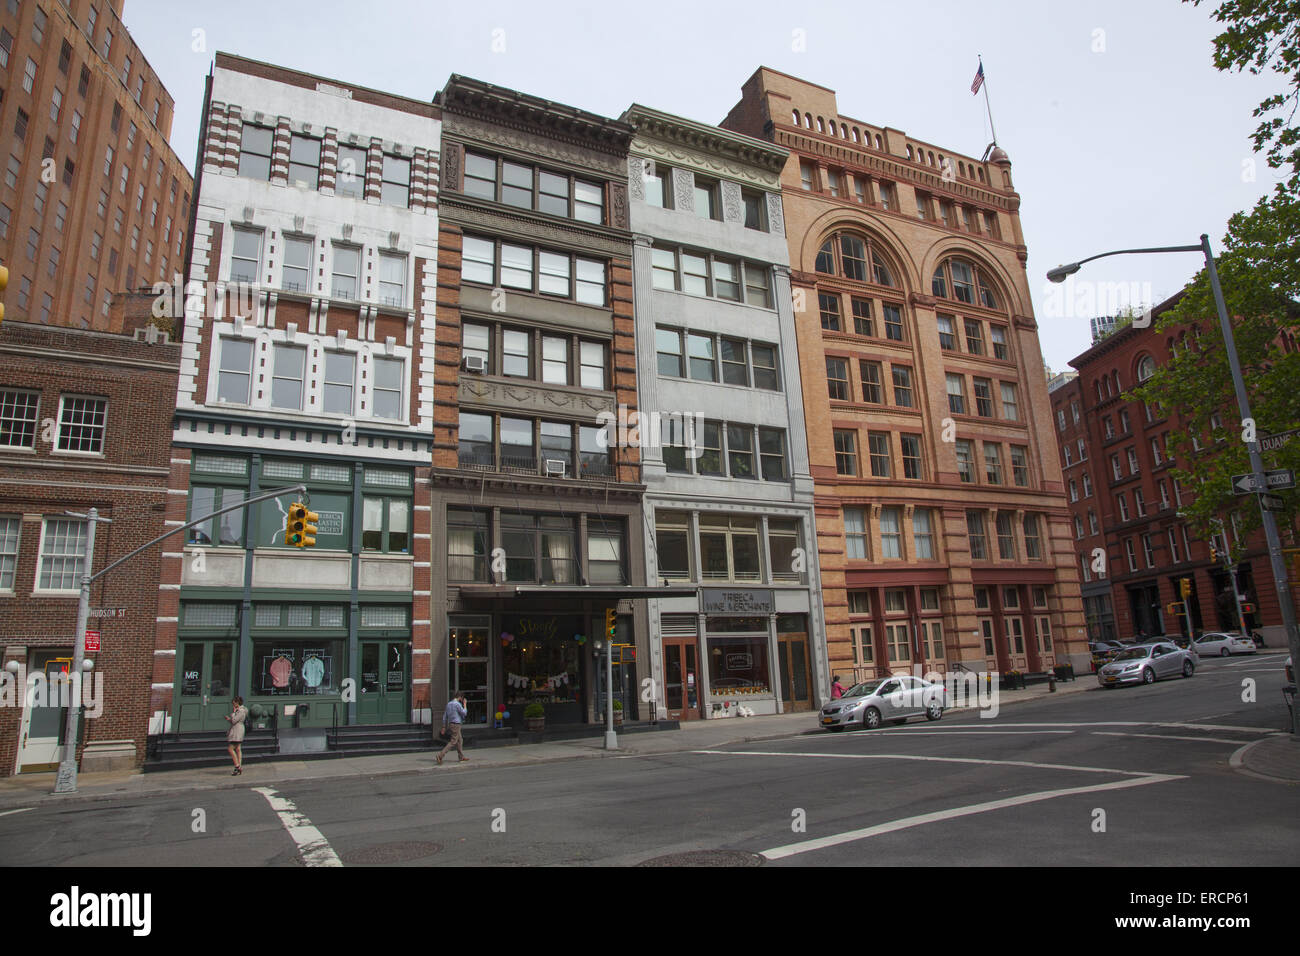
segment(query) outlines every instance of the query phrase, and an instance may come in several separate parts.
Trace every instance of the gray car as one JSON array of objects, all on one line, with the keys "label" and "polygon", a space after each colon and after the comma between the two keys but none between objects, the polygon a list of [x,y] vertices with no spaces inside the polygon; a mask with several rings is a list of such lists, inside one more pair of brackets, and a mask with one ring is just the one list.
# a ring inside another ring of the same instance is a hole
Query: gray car
[{"label": "gray car", "polygon": [[1169,642],[1154,642],[1126,648],[1097,671],[1099,685],[1107,688],[1128,683],[1152,683],[1159,679],[1181,675],[1188,678],[1193,675],[1196,665],[1196,658],[1194,654]]},{"label": "gray car", "polygon": [[886,719],[900,724],[910,717],[924,715],[931,721],[941,719],[945,707],[944,688],[942,684],[928,682],[914,676],[900,675],[866,681],[853,686],[843,696],[826,704],[819,713],[819,723],[824,729],[841,730],[848,726],[856,726],[866,729],[875,729]]}]

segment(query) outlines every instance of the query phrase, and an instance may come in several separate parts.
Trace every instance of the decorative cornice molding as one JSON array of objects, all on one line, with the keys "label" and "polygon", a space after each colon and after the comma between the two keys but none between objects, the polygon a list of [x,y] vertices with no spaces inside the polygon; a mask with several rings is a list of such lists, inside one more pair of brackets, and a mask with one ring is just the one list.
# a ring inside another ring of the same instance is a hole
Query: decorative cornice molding
[{"label": "decorative cornice molding", "polygon": [[773,171],[760,167],[744,165],[728,157],[709,153],[677,143],[650,140],[637,136],[632,143],[632,150],[634,154],[662,160],[670,166],[691,168],[757,185],[772,190],[780,190],[780,169]]}]

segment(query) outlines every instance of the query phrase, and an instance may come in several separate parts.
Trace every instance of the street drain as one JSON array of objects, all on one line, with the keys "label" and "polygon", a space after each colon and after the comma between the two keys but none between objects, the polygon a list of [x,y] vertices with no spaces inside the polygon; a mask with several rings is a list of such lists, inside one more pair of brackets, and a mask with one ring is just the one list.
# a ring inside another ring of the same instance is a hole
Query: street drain
[{"label": "street drain", "polygon": [[379,865],[406,862],[431,856],[441,851],[442,845],[437,843],[421,841],[412,842],[396,842],[373,845],[343,852],[338,855],[345,864],[354,865]]},{"label": "street drain", "polygon": [[740,851],[718,850],[700,850],[665,855],[643,861],[637,866],[646,867],[749,867],[762,865],[765,861],[760,855]]}]

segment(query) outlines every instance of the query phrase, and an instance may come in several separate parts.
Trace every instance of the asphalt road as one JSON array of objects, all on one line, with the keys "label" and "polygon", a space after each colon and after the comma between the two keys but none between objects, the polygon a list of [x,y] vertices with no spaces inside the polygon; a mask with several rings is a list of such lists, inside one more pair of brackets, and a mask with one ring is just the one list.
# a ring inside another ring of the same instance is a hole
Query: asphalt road
[{"label": "asphalt road", "polygon": [[[1006,707],[995,719],[952,713],[939,722],[916,721],[874,732],[814,733],[719,750],[617,756],[498,768],[450,765],[434,772],[282,784],[278,790],[240,789],[43,808],[0,816],[0,864],[15,866],[553,865],[671,863],[799,865],[1291,865],[1299,834],[1294,786],[1242,774],[1228,765],[1234,751],[1286,725],[1280,654],[1203,661],[1194,678],[1112,690],[1095,690]],[[1255,680],[1255,701],[1243,701],[1245,680]]]}]

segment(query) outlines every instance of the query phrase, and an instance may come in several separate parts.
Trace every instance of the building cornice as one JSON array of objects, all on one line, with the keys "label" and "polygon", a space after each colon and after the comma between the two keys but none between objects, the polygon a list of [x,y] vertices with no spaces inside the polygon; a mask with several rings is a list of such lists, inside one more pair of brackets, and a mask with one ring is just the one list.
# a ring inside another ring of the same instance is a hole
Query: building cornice
[{"label": "building cornice", "polygon": [[694,121],[634,103],[620,118],[634,127],[636,134],[634,145],[645,139],[655,139],[716,156],[724,157],[735,162],[779,174],[784,167],[790,151],[767,141]]}]

